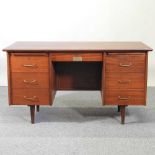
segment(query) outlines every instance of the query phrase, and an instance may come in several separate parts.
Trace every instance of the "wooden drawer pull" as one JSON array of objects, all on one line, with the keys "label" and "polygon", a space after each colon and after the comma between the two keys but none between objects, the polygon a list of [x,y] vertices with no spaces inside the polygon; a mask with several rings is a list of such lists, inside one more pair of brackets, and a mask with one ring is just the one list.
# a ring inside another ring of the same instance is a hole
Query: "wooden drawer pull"
[{"label": "wooden drawer pull", "polygon": [[30,97],[24,96],[24,99],[29,101],[33,101],[38,102],[39,100],[36,96]]},{"label": "wooden drawer pull", "polygon": [[24,80],[22,81],[26,84],[33,84],[38,85],[37,80],[27,81],[29,80]]},{"label": "wooden drawer pull", "polygon": [[37,67],[37,65],[35,64],[25,64],[22,66],[27,67]]},{"label": "wooden drawer pull", "polygon": [[120,63],[119,65],[122,67],[128,67],[132,66],[132,63],[126,64]]},{"label": "wooden drawer pull", "polygon": [[118,96],[118,99],[121,100],[129,100],[130,97],[124,97]]},{"label": "wooden drawer pull", "polygon": [[131,80],[118,80],[118,83],[122,84],[126,84],[131,82]]}]

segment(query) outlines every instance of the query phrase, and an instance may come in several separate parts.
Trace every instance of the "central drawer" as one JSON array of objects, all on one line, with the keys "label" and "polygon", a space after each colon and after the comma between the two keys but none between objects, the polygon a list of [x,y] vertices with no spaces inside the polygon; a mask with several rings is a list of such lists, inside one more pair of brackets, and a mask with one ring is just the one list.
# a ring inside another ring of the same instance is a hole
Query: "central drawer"
[{"label": "central drawer", "polygon": [[102,53],[53,53],[51,54],[50,55],[50,59],[53,61],[74,61],[78,62],[83,61],[101,61],[103,60],[102,55]]}]

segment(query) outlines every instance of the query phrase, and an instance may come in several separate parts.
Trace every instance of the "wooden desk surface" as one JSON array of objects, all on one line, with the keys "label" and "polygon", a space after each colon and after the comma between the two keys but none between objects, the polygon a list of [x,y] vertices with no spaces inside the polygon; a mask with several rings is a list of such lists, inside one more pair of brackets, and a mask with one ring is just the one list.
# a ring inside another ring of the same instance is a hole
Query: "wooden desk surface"
[{"label": "wooden desk surface", "polygon": [[26,51],[27,52],[36,52],[40,51],[42,52],[63,51],[84,51],[88,51],[89,49],[89,53],[91,51],[117,51],[121,52],[130,51],[152,51],[152,49],[143,43],[141,42],[16,42],[4,49],[2,50],[5,51],[10,52],[14,51],[18,52],[18,51],[22,52]]}]

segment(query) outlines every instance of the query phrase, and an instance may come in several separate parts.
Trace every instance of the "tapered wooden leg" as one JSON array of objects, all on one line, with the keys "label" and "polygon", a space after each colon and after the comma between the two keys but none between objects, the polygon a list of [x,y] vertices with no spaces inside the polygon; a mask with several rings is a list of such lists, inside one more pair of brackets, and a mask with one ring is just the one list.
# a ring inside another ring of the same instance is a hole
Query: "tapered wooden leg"
[{"label": "tapered wooden leg", "polygon": [[40,109],[40,106],[38,105],[36,107],[38,113]]},{"label": "tapered wooden leg", "polygon": [[125,122],[125,108],[126,106],[125,105],[121,105],[120,107],[121,117],[121,124],[124,124]]},{"label": "tapered wooden leg", "polygon": [[118,104],[118,112],[120,112],[120,106]]},{"label": "tapered wooden leg", "polygon": [[34,124],[35,120],[35,105],[30,105],[30,111],[31,119],[31,123]]}]

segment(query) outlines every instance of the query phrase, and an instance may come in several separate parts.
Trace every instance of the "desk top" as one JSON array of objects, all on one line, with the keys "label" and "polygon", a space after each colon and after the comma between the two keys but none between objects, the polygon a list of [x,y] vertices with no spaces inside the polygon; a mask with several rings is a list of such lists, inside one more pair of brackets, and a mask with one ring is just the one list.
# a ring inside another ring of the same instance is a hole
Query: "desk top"
[{"label": "desk top", "polygon": [[152,51],[152,49],[143,43],[141,42],[16,42],[4,49],[3,50],[3,51],[12,52],[14,51],[19,52],[39,52],[37,51],[43,52],[62,51],[88,51],[89,49],[89,53],[91,51],[102,51],[100,52],[107,51],[117,51],[121,52],[130,51]]}]

